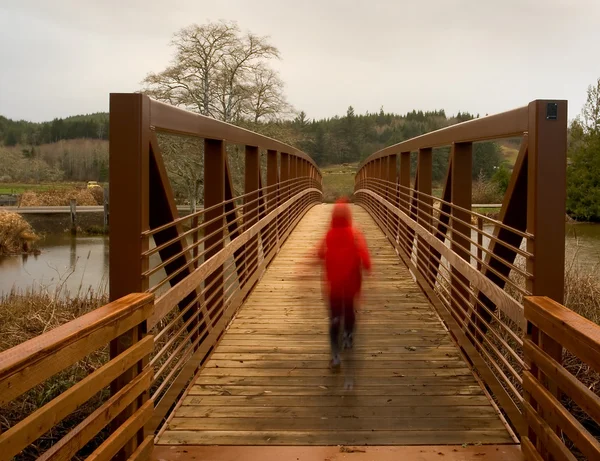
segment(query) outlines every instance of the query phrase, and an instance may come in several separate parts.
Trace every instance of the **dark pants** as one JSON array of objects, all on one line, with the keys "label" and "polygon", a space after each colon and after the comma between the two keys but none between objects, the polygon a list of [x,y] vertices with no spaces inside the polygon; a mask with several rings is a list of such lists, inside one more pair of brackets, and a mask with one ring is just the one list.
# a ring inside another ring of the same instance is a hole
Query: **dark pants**
[{"label": "dark pants", "polygon": [[332,353],[336,355],[339,351],[339,340],[341,325],[343,321],[345,334],[353,334],[355,323],[355,318],[354,303],[353,299],[331,298],[330,301],[330,337]]}]

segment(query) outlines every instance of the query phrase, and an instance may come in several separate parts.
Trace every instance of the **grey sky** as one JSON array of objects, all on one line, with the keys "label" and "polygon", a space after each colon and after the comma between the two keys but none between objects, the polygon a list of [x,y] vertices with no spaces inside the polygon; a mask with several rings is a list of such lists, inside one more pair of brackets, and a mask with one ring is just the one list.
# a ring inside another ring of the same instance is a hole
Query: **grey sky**
[{"label": "grey sky", "polygon": [[537,98],[569,99],[569,117],[578,116],[585,99],[586,87],[600,77],[600,0],[355,0],[0,0],[0,115],[38,121],[82,113],[108,110],[108,93],[136,91],[147,72],[163,70],[172,55],[168,44],[173,33],[186,25],[221,19],[237,21],[240,27],[261,35],[269,35],[284,59],[276,64],[286,85],[287,98],[298,109],[315,118],[344,114],[350,104],[360,113],[383,109],[401,113],[414,109],[445,109],[449,114],[464,110],[485,115],[517,107]]}]

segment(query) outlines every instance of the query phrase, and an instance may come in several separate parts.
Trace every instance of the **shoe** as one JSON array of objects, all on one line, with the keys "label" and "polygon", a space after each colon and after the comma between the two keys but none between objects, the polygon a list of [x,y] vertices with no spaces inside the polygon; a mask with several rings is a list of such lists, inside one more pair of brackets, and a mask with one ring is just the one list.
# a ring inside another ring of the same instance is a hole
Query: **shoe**
[{"label": "shoe", "polygon": [[331,370],[332,369],[339,369],[341,365],[341,361],[339,355],[336,354],[336,356],[335,354],[331,360],[330,365]]}]

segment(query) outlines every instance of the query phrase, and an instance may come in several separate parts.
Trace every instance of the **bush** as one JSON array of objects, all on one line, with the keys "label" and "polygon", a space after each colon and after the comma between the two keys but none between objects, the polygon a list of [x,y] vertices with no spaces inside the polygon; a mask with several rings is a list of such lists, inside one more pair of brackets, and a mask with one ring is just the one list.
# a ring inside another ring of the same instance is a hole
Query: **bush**
[{"label": "bush", "polygon": [[14,212],[0,211],[0,255],[5,255],[35,252],[35,243],[39,238],[35,233],[27,221],[20,215]]},{"label": "bush", "polygon": [[509,185],[511,176],[511,172],[503,163],[496,171],[493,176],[492,180],[497,186],[501,194],[504,195]]},{"label": "bush", "polygon": [[572,162],[567,171],[567,211],[570,216],[578,220],[593,221],[600,221],[600,134],[595,136],[591,135],[587,136],[583,142],[577,143],[570,154]]},{"label": "bush", "polygon": [[480,172],[478,179],[472,183],[472,203],[477,204],[492,204],[501,203],[503,199],[503,195],[496,182],[487,180],[484,175]]}]

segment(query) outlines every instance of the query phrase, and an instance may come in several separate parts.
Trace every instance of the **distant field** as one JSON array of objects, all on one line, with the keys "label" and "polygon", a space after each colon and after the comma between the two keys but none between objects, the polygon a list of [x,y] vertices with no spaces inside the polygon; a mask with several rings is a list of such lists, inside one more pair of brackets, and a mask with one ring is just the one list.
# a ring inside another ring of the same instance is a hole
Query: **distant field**
[{"label": "distant field", "polygon": [[353,194],[354,188],[354,179],[358,164],[345,164],[343,165],[334,165],[321,168],[321,171],[323,175],[323,185],[324,201],[328,203],[334,202],[337,199],[344,196],[349,198]]},{"label": "distant field", "polygon": [[38,184],[9,183],[0,183],[0,194],[20,194],[27,191],[43,192],[48,190],[57,189],[68,188],[72,187],[83,186],[83,183],[60,183]]}]

